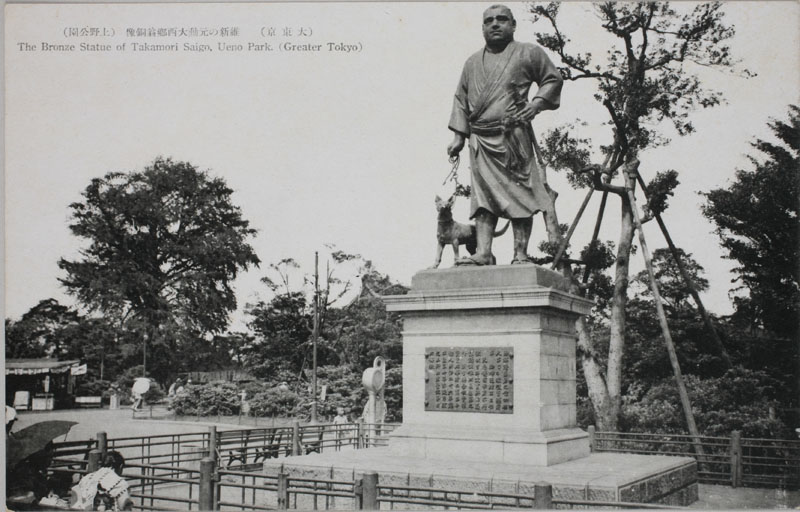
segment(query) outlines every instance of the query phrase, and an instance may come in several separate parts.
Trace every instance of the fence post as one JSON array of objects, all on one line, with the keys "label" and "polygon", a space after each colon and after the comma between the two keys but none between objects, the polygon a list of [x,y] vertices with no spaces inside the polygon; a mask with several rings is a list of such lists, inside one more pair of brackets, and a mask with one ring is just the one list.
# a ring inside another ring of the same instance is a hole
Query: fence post
[{"label": "fence post", "polygon": [[214,469],[216,464],[214,460],[209,457],[201,459],[200,468],[199,493],[198,497],[199,505],[199,510],[215,510],[215,503],[213,490],[214,484]]},{"label": "fence post", "polygon": [[594,425],[590,425],[588,428],[589,444],[590,452],[595,452],[595,437],[596,429]]},{"label": "fence post", "polygon": [[364,426],[363,422],[359,421],[357,423],[357,435],[356,446],[358,450],[364,448]]},{"label": "fence post", "polygon": [[534,485],[534,509],[552,509],[552,485],[544,483]]},{"label": "fence post", "polygon": [[209,452],[208,457],[212,459],[216,464],[217,458],[217,448],[218,442],[216,426],[209,426]]},{"label": "fence post", "polygon": [[277,486],[277,501],[278,509],[283,510],[287,510],[289,506],[288,476],[288,474],[284,473],[279,473],[278,477]]},{"label": "fence post", "polygon": [[89,452],[88,456],[88,460],[87,471],[90,473],[97,471],[100,467],[101,460],[102,454],[100,450],[94,449]]},{"label": "fence post", "polygon": [[292,424],[292,455],[294,456],[301,455],[300,436],[300,427],[298,421],[294,421]]},{"label": "fence post", "polygon": [[361,481],[361,496],[360,509],[367,510],[378,510],[379,508],[377,499],[378,495],[377,487],[378,483],[378,474],[373,471],[363,473]]},{"label": "fence post", "polygon": [[363,478],[359,478],[354,481],[353,491],[354,495],[354,509],[363,509]]},{"label": "fence post", "polygon": [[95,435],[97,435],[97,449],[101,452],[103,459],[107,453],[107,445],[108,447],[107,438],[107,432],[99,432]]},{"label": "fence post", "polygon": [[742,478],[742,467],[743,463],[742,458],[741,433],[740,431],[735,430],[731,432],[730,459],[731,484],[733,488],[741,486]]}]

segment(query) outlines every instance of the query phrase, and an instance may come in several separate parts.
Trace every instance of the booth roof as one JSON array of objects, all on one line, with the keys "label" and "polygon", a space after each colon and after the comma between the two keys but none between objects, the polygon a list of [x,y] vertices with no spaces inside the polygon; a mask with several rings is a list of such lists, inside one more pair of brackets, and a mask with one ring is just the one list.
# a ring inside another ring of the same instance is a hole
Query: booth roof
[{"label": "booth roof", "polygon": [[62,373],[68,371],[71,366],[79,364],[80,360],[71,360],[59,361],[55,359],[45,358],[39,359],[6,359],[5,364],[5,375],[26,375],[50,373]]}]

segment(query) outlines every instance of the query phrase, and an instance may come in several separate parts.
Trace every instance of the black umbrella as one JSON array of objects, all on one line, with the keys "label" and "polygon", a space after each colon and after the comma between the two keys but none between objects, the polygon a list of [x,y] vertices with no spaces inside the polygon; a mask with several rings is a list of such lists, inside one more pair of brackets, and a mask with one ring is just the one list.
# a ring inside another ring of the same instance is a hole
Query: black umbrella
[{"label": "black umbrella", "polygon": [[6,465],[7,469],[11,469],[18,463],[28,457],[44,449],[46,445],[54,439],[67,433],[73,425],[77,424],[77,422],[69,421],[54,420],[40,422],[25,428],[8,436],[7,440],[6,461]]}]

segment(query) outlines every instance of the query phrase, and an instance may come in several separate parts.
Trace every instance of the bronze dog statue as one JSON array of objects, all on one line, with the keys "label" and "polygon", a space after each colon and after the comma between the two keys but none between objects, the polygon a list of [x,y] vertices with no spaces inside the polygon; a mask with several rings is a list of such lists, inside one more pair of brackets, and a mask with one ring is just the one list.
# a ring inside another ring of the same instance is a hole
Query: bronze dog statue
[{"label": "bronze dog statue", "polygon": [[[442,256],[443,250],[446,245],[452,245],[454,253],[454,261],[459,259],[459,251],[461,244],[465,245],[470,255],[475,254],[477,246],[477,241],[476,228],[474,224],[465,224],[454,221],[452,214],[452,207],[456,196],[452,196],[446,201],[442,200],[437,194],[435,201],[438,214],[437,239],[437,250],[434,264],[428,269],[436,269],[440,265]],[[494,232],[493,236],[498,237],[505,233],[510,225],[510,221],[500,230]],[[495,262],[494,257],[492,257],[493,265]]]}]

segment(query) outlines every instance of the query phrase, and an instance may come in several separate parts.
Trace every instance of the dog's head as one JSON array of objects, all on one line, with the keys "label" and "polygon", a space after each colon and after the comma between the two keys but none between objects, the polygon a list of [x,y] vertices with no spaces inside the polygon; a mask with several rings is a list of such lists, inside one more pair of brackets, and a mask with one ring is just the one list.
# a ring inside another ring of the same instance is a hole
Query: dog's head
[{"label": "dog's head", "polygon": [[441,221],[448,221],[452,220],[452,207],[454,202],[455,196],[451,196],[447,201],[442,200],[438,195],[435,198],[435,203],[438,214],[438,219]]},{"label": "dog's head", "polygon": [[435,202],[436,208],[438,212],[442,212],[444,210],[451,210],[455,200],[455,196],[451,196],[447,201],[442,200],[438,195],[435,198]]}]

